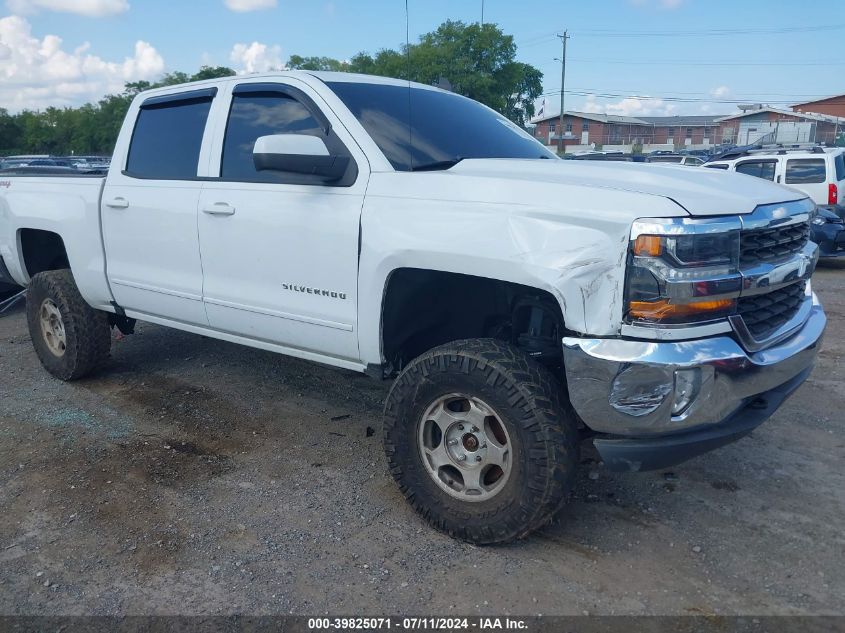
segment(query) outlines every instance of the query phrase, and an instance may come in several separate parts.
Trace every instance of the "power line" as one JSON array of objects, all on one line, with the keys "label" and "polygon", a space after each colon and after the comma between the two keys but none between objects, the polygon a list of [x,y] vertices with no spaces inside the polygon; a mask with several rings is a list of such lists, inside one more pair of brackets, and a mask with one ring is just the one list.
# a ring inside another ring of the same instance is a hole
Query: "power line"
[{"label": "power line", "polygon": [[[591,96],[597,98],[622,98],[647,101],[658,100],[666,102],[699,103],[745,104],[755,99],[729,99],[713,97],[683,97],[663,95],[652,95],[628,94],[621,92],[604,92],[580,90],[566,90],[566,95],[581,96]],[[801,98],[785,100],[764,100],[766,105],[793,105],[801,102]],[[559,90],[545,92],[538,96],[556,96],[560,94]],[[827,105],[845,105],[845,99],[838,101],[829,101]]]},{"label": "power line", "polygon": [[[718,29],[655,31],[641,31],[598,29],[587,29],[574,31],[576,35],[585,37],[626,38],[682,37],[686,38],[695,37],[721,37],[743,35],[751,36],[756,35],[776,35],[800,33],[829,32],[845,29],[845,24],[807,26]],[[516,42],[519,47],[527,47],[548,42],[554,39],[556,32],[548,32],[531,36]]]},{"label": "power line", "polygon": [[[761,93],[757,92],[753,93],[736,93],[732,92],[731,95],[738,97],[743,97],[747,100],[758,100],[770,97],[784,97],[793,100],[804,98],[826,99],[831,97],[830,93]],[[571,90],[594,92],[629,92],[629,89],[607,88],[579,87],[577,88],[571,88]],[[713,96],[708,92],[693,92],[673,91],[671,95],[696,96]]]},{"label": "power line", "polygon": [[843,66],[845,62],[826,60],[794,62],[761,62],[740,60],[718,61],[680,60],[676,59],[668,60],[632,60],[589,58],[570,58],[574,61],[587,64],[603,64],[665,66],[701,66],[720,67],[729,66],[746,67],[750,66],[757,67],[767,66],[778,67],[806,67],[829,66]]}]

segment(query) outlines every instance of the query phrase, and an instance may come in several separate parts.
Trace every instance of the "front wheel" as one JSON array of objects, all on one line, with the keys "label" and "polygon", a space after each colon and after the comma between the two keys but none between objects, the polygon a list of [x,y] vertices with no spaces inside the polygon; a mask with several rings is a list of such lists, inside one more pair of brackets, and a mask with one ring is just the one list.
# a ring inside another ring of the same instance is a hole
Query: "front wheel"
[{"label": "front wheel", "polygon": [[411,505],[434,526],[455,537],[479,544],[503,543],[525,536],[549,521],[569,495],[578,458],[576,421],[559,387],[547,370],[512,345],[491,338],[453,342],[434,349],[411,362],[400,374],[389,393],[385,407],[384,444],[391,472]]},{"label": "front wheel", "polygon": [[91,373],[108,357],[111,343],[111,333],[107,315],[90,307],[82,297],[69,270],[57,270],[39,273],[32,277],[27,292],[27,318],[30,334],[37,354],[43,366],[54,376],[65,381],[75,380]]}]

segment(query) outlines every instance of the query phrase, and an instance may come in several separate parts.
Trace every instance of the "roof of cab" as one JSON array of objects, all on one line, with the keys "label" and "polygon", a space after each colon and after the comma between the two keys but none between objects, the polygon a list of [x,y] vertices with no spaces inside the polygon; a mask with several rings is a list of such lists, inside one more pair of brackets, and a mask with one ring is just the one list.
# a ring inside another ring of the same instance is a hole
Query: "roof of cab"
[{"label": "roof of cab", "polygon": [[214,87],[227,82],[259,79],[292,78],[306,79],[311,76],[325,83],[336,82],[377,84],[416,88],[443,92],[439,87],[393,78],[364,74],[340,72],[299,70],[285,70],[245,74],[165,86],[160,86],[138,93],[146,97],[161,94],[166,94],[180,91],[186,88],[193,88]]}]

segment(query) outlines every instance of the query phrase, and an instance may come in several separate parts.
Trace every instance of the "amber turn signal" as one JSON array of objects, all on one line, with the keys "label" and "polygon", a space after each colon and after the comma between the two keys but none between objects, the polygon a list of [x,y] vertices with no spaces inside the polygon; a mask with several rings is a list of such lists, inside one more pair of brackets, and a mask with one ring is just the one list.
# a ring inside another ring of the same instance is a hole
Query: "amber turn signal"
[{"label": "amber turn signal", "polygon": [[711,300],[688,303],[671,304],[666,298],[656,301],[650,302],[634,301],[630,303],[629,311],[630,317],[659,321],[672,318],[685,317],[725,311],[734,307],[735,300],[731,299]]},{"label": "amber turn signal", "polygon": [[642,235],[637,237],[633,245],[632,251],[634,255],[638,256],[657,257],[662,254],[662,241],[660,236]]}]

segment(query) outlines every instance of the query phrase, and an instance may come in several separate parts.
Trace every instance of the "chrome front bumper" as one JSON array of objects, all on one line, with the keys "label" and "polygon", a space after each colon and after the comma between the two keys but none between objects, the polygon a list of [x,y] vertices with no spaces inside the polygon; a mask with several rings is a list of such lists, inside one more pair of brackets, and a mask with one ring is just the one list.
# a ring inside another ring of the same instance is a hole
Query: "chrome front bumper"
[{"label": "chrome front bumper", "polygon": [[[588,339],[569,337],[563,339],[564,362],[570,400],[576,412],[592,431],[617,437],[645,438],[709,428],[730,418],[759,396],[786,384],[812,367],[815,361],[826,324],[826,317],[816,297],[812,295],[809,313],[802,327],[787,339],[760,351],[748,352],[730,335],[687,341],[650,341],[623,339]],[[680,370],[693,370],[698,377],[698,394],[680,414],[672,414],[676,404],[676,373]]]}]

